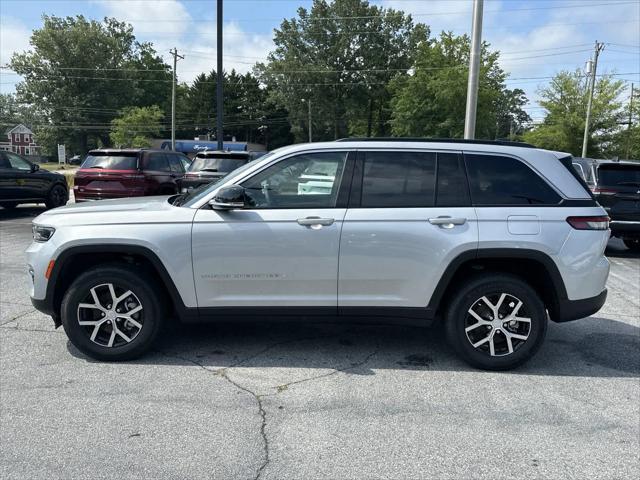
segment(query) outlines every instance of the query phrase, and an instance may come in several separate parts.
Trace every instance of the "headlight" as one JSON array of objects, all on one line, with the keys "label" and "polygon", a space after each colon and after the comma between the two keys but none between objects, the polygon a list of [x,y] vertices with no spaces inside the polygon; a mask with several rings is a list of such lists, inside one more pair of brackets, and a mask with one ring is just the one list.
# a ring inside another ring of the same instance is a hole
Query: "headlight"
[{"label": "headlight", "polygon": [[56,229],[52,227],[41,226],[37,225],[32,226],[33,237],[34,241],[39,242],[47,242],[53,235]]}]

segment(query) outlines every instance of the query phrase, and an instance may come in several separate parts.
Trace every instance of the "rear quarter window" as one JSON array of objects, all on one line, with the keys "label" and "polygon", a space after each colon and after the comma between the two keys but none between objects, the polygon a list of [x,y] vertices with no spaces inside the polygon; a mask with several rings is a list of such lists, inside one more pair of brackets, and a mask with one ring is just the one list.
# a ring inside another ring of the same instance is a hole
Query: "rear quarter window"
[{"label": "rear quarter window", "polygon": [[478,154],[465,154],[465,161],[467,168],[472,201],[474,205],[483,206],[522,205],[550,205],[559,203],[561,198],[540,176],[524,163],[514,158],[505,156]]}]

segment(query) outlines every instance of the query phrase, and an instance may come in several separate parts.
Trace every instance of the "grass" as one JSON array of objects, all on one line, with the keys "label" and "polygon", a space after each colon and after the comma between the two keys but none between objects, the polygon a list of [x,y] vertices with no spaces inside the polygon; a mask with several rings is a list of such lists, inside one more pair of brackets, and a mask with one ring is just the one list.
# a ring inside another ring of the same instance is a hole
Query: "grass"
[{"label": "grass", "polygon": [[41,163],[39,164],[40,168],[50,171],[55,170],[68,170],[74,172],[78,169],[78,166],[72,165],[67,165],[51,162],[47,163]]}]

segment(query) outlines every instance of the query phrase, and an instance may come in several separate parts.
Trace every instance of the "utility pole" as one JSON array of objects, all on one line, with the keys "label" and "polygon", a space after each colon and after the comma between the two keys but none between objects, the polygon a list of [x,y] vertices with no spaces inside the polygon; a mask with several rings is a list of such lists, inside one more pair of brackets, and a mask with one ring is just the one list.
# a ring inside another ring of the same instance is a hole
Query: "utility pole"
[{"label": "utility pole", "polygon": [[589,128],[592,104],[596,80],[598,58],[600,53],[604,48],[604,43],[599,43],[597,40],[595,44],[594,58],[592,63],[589,63],[591,71],[591,81],[585,123],[581,158],[585,158],[587,154],[587,149],[589,134]]},{"label": "utility pole", "polygon": [[307,103],[308,107],[308,142],[311,143],[312,141],[312,110],[311,101],[312,100],[303,98],[301,100],[303,103]]},{"label": "utility pole", "polygon": [[178,55],[177,49],[175,48],[169,52],[173,55],[173,70],[172,93],[172,112],[171,135],[171,147],[172,151],[175,151],[175,144],[176,114],[176,89],[177,75],[176,71],[177,65],[177,58],[184,59],[184,56]]},{"label": "utility pole", "polygon": [[464,139],[475,139],[475,134],[477,103],[478,88],[479,82],[479,72],[481,52],[483,9],[483,0],[474,0],[473,7],[472,35],[471,50],[470,54],[468,83],[465,118]]},{"label": "utility pole", "polygon": [[632,117],[633,111],[634,84],[632,82],[631,87],[631,92],[629,104],[629,117],[627,133],[627,139],[626,156],[625,154],[626,159],[630,159],[631,136]]},{"label": "utility pole", "polygon": [[217,131],[216,135],[217,141],[217,149],[221,151],[224,149],[223,140],[223,84],[224,79],[223,66],[223,0],[217,0],[217,82],[216,97]]}]

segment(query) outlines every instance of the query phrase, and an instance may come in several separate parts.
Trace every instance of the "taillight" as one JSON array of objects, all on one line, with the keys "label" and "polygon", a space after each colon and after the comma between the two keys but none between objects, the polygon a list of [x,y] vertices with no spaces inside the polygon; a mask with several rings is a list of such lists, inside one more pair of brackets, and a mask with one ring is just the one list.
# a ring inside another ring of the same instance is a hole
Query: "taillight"
[{"label": "taillight", "polygon": [[615,190],[604,188],[596,187],[592,189],[593,194],[608,195],[614,195],[619,192]]},{"label": "taillight", "polygon": [[607,216],[574,216],[567,218],[567,222],[575,229],[580,230],[606,230],[609,228],[609,224],[610,218]]}]

